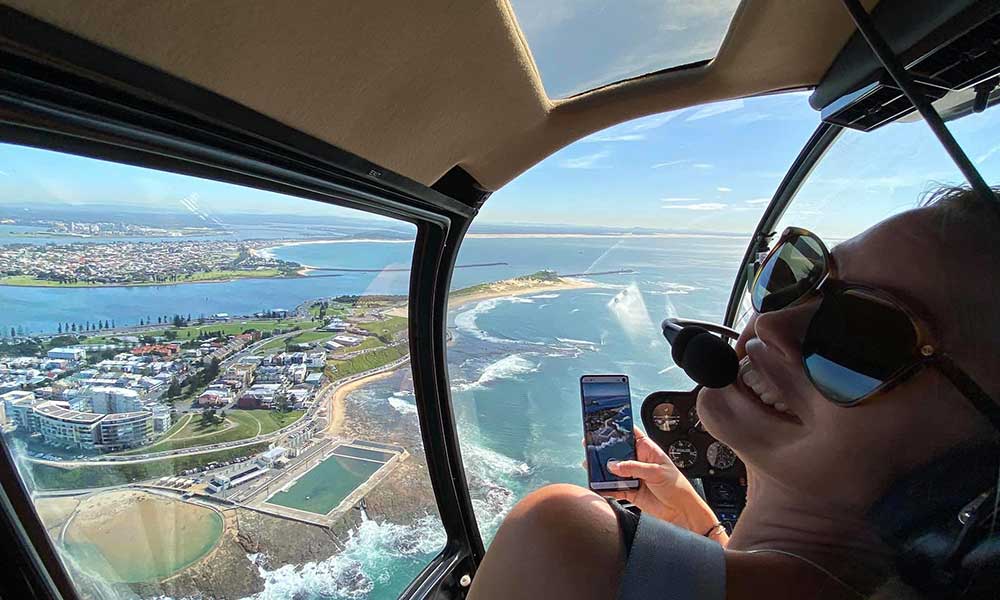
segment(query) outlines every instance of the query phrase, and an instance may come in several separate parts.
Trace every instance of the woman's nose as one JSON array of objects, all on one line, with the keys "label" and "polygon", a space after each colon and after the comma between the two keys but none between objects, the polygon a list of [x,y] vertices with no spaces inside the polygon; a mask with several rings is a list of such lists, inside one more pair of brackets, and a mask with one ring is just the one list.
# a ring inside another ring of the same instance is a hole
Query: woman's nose
[{"label": "woman's nose", "polygon": [[771,312],[756,315],[750,322],[756,337],[771,347],[777,350],[789,361],[797,362],[801,360],[801,349],[810,321],[819,304],[818,299],[802,304]]}]

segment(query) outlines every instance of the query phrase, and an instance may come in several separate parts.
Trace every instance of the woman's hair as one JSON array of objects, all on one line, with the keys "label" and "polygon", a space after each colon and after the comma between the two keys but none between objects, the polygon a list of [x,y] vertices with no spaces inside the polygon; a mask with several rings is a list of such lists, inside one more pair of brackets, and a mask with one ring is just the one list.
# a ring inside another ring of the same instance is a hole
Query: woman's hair
[{"label": "woman's hair", "polygon": [[[950,295],[950,311],[955,318],[956,335],[969,356],[985,358],[991,365],[1000,354],[1000,311],[996,310],[1000,303],[1000,244],[996,244],[1000,227],[1000,187],[992,188],[992,197],[985,197],[968,186],[942,186],[928,192],[919,204],[931,217],[932,234],[937,236],[941,253],[946,257],[944,279],[941,283]],[[990,369],[980,372],[981,381],[977,380],[995,400],[1000,396],[1000,378]]]}]

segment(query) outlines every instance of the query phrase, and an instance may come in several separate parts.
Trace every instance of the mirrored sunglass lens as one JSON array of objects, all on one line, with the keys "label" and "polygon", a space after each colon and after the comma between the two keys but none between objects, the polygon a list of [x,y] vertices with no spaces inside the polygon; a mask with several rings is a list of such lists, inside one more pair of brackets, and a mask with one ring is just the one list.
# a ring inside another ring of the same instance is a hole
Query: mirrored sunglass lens
[{"label": "mirrored sunglass lens", "polygon": [[828,399],[839,403],[851,403],[869,394],[913,361],[916,344],[916,332],[910,318],[893,304],[862,291],[849,290],[844,292],[827,295],[811,321],[803,348],[803,354],[806,370],[814,384]]},{"label": "mirrored sunglass lens", "polygon": [[785,241],[762,266],[751,293],[753,305],[758,312],[769,312],[783,308],[801,297],[814,287],[825,274],[826,268],[823,250],[818,241],[808,236],[797,236]]}]

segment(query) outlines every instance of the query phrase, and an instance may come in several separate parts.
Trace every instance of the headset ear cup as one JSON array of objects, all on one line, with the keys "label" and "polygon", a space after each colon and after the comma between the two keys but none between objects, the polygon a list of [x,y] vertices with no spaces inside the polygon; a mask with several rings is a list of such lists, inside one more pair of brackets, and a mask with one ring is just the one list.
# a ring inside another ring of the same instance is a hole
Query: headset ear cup
[{"label": "headset ear cup", "polygon": [[685,369],[684,358],[687,347],[691,340],[696,336],[708,332],[704,329],[696,326],[686,326],[678,333],[671,347],[671,356],[675,364]]},{"label": "headset ear cup", "polygon": [[[995,599],[1000,585],[1000,537],[997,532],[991,532],[992,491],[997,484],[1000,450],[996,445],[983,445],[952,452],[922,467],[895,483],[870,511],[868,517],[881,537],[896,553],[896,567],[902,581],[933,598],[960,598],[964,600]],[[987,511],[978,513],[974,522],[961,523],[959,517],[970,504],[970,500],[983,496],[986,489],[990,501],[979,504]]]}]

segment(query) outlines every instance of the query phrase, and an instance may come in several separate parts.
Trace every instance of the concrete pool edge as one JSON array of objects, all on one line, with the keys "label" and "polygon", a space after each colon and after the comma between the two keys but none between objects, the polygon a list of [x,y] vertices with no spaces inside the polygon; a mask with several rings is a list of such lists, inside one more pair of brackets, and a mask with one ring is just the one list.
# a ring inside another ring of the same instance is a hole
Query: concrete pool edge
[{"label": "concrete pool edge", "polygon": [[352,460],[371,462],[380,462],[353,456],[337,454],[337,449],[343,446],[351,447],[358,446],[365,449],[362,445],[351,442],[338,445],[328,451],[311,466],[287,482],[278,490],[272,493],[259,503],[260,508],[279,516],[284,512],[294,518],[320,524],[331,521],[357,503],[386,477],[399,464],[408,458],[410,454],[405,448],[398,446],[398,450],[386,461],[381,463],[379,467],[360,483],[335,506],[325,513],[320,513],[269,502],[274,496],[293,487],[296,483],[325,461],[335,456]]}]

